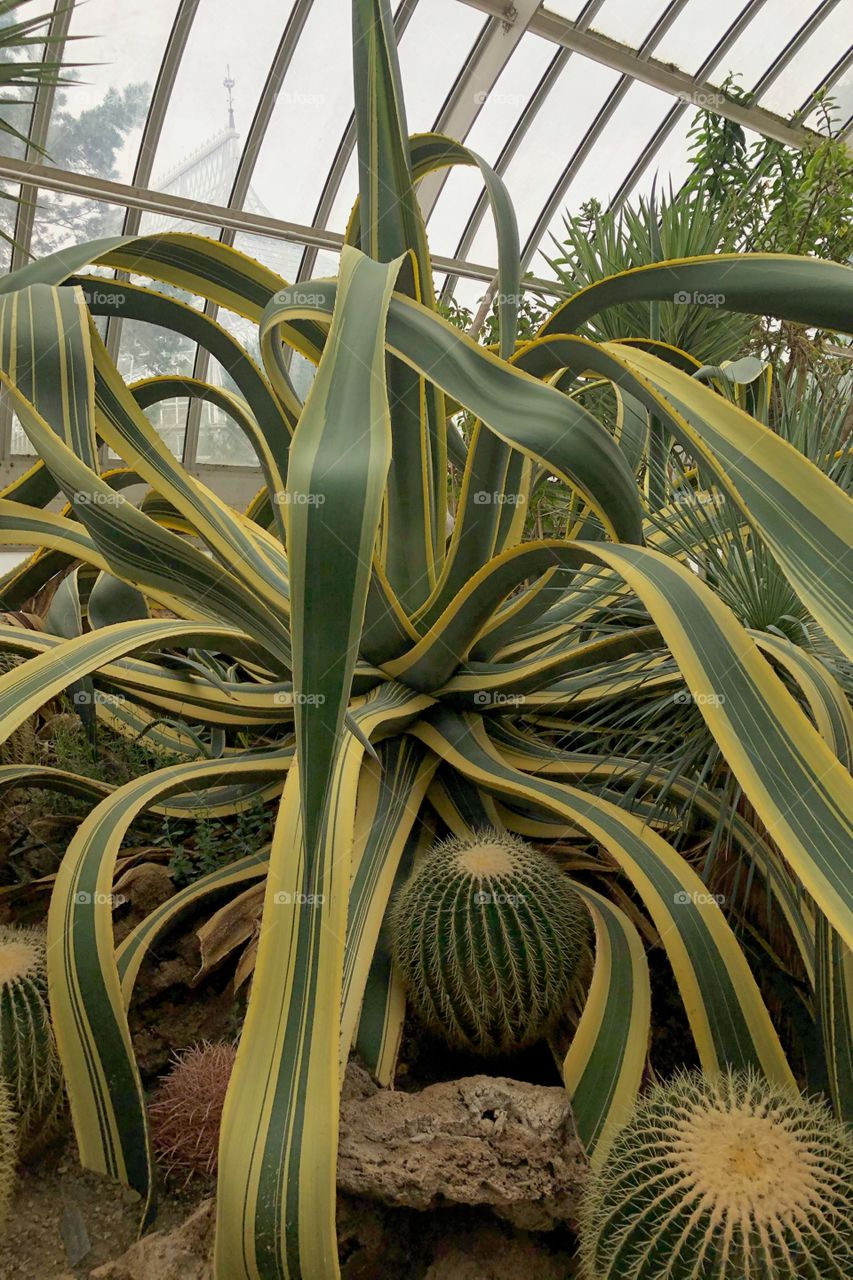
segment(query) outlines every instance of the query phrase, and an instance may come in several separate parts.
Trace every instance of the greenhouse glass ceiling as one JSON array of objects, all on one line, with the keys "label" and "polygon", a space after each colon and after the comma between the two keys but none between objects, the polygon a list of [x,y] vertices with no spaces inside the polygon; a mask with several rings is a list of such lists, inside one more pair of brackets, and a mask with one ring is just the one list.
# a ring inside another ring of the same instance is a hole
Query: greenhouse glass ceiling
[{"label": "greenhouse glass ceiling", "polygon": [[[5,111],[30,142],[28,147],[2,134],[0,174],[6,192],[24,199],[1,210],[16,246],[1,245],[4,270],[94,236],[175,228],[223,238],[293,281],[334,273],[347,217],[357,192],[348,0],[91,0],[72,7],[58,0],[51,21],[75,81]],[[850,136],[853,104],[852,0],[547,0],[399,0],[395,16],[410,132],[436,130],[463,140],[502,173],[518,214],[524,265],[539,291],[554,291],[546,258],[566,212],[593,198],[608,206],[682,180],[688,168],[688,133],[698,105],[728,117],[752,140],[762,134],[796,146],[810,129]],[[494,276],[495,240],[475,171],[458,169],[420,184],[439,290],[471,307]],[[172,448],[192,466],[251,465],[249,450],[235,437],[227,449],[211,408],[175,401],[157,422]],[[150,325],[111,322],[105,334],[127,377],[147,376],[167,353],[171,371],[216,376],[188,341],[181,349]],[[29,452],[25,434],[9,419],[0,433],[0,462]],[[731,102],[719,89],[731,76],[750,104]],[[293,370],[297,385],[307,385],[310,369]],[[818,100],[822,93],[834,100],[830,117]]]}]

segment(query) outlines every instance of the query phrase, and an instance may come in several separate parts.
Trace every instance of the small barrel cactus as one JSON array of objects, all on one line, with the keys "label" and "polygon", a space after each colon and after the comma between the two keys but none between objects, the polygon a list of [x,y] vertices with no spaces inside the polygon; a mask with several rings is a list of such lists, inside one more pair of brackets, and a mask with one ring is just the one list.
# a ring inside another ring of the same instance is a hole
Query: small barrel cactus
[{"label": "small barrel cactus", "polygon": [[190,1179],[193,1174],[213,1175],[216,1171],[223,1105],[236,1054],[236,1044],[202,1042],[176,1055],[173,1065],[156,1090],[149,1109],[153,1149],[170,1175]]},{"label": "small barrel cactus", "polygon": [[585,1190],[580,1212],[582,1275],[588,1280],[793,1280],[797,1277],[843,1280],[853,1275],[853,1139],[824,1105],[748,1072],[727,1072],[711,1079],[697,1072],[683,1074],[648,1091],[616,1138],[601,1167],[592,1174]]},{"label": "small barrel cactus", "polygon": [[0,1227],[7,1216],[15,1180],[15,1169],[17,1153],[17,1119],[12,1103],[9,1085],[0,1077]]},{"label": "small barrel cactus", "polygon": [[549,857],[508,832],[485,829],[468,838],[453,838],[436,846],[401,890],[391,907],[390,920],[394,959],[404,979],[412,1005],[425,1024],[445,1037],[451,1044],[485,1054],[510,1052],[539,1040],[564,1007],[576,975],[590,925],[584,904],[566,876]]},{"label": "small barrel cactus", "polygon": [[46,936],[43,929],[0,925],[0,1072],[8,1085],[12,1106],[18,1114],[21,1152],[26,1155],[36,1147],[52,1126],[63,1101],[63,1078],[51,1024],[47,997]]}]

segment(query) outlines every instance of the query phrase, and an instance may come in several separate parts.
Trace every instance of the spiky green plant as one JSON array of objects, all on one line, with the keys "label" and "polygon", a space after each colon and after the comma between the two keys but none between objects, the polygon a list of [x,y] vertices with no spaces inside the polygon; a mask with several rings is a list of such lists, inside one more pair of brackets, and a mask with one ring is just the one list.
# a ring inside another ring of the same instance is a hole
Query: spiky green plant
[{"label": "spiky green plant", "polygon": [[[145,593],[144,610],[72,612],[73,631],[35,635],[4,627],[0,645],[29,659],[0,679],[2,734],[71,683],[91,680],[95,715],[141,730],[153,721],[181,761],[114,788],[58,770],[30,768],[26,779],[84,795],[94,806],[73,837],[56,879],[49,917],[51,998],[82,1162],[136,1186],[150,1210],[154,1185],[144,1094],[126,1016],[144,952],[185,907],[266,878],[252,991],[225,1105],[219,1154],[216,1267],[221,1280],[336,1276],[335,1189],[338,1100],[346,1056],[355,1041],[380,1080],[391,1079],[405,1004],[380,936],[393,884],[436,819],[455,835],[494,824],[536,840],[586,840],[595,886],[572,878],[595,923],[595,964],[577,1033],[561,1065],[581,1137],[599,1153],[642,1080],[651,1023],[648,968],[639,926],[662,940],[705,1066],[755,1064],[771,1079],[791,1080],[790,1065],[739,943],[700,879],[640,802],[630,811],[599,790],[615,763],[594,748],[555,750],[548,735],[573,733],[574,698],[630,700],[649,679],[689,693],[784,859],[818,998],[835,1030],[825,1040],[839,1080],[848,1069],[844,1036],[848,970],[814,962],[814,921],[841,945],[851,942],[850,777],[836,756],[828,688],[809,683],[823,704],[816,729],[727,606],[693,572],[680,547],[645,521],[640,488],[652,420],[733,501],[827,637],[853,653],[850,600],[844,573],[851,523],[846,495],[753,416],[692,375],[698,361],[669,347],[582,339],[578,331],[612,306],[661,302],[742,314],[759,313],[839,331],[849,322],[850,267],[804,258],[708,255],[624,272],[574,294],[528,342],[517,343],[518,229],[501,179],[471,151],[442,136],[408,136],[388,0],[353,0],[354,85],[361,188],[336,277],[294,287],[230,246],[177,232],[114,238],[57,253],[0,282],[0,383],[39,457],[0,501],[0,542],[43,548],[0,585],[12,608],[78,560]],[[114,947],[110,891],[125,832],[144,810],[220,815],[263,798],[279,804],[271,848],[199,877]],[[484,172],[498,230],[500,350],[486,351],[436,315],[432,268],[416,186],[428,172],[462,163]],[[174,395],[215,402],[254,443],[264,484],[246,514],[234,512],[184,468],[158,435],[144,410]],[[240,391],[179,376],[125,384],[95,322],[103,314],[169,328],[199,343]],[[563,539],[533,538],[525,518],[532,485],[544,472],[575,493],[582,510]],[[257,323],[261,366],[212,314],[219,306]],[[611,429],[582,403],[591,374],[617,405]],[[287,347],[318,365],[304,405],[290,380]],[[446,522],[450,462],[464,476],[451,535]],[[162,283],[201,297],[208,307],[187,306],[162,291]],[[141,483],[151,489],[138,508],[121,491]],[[198,723],[211,732],[210,758],[198,755]],[[459,405],[474,424],[466,441],[454,425]],[[0,785],[20,785],[21,770],[1,765]],[[126,465],[101,472],[104,444]],[[647,669],[650,649],[663,644],[658,670]],[[654,621],[637,626],[638,598]]]},{"label": "spiky green plant", "polygon": [[553,859],[510,833],[485,828],[468,837],[453,838],[434,847],[398,894],[391,915],[394,957],[404,979],[410,999],[424,1023],[454,1044],[484,1053],[509,1052],[540,1039],[564,1007],[578,968],[589,926],[587,907]]},{"label": "spiky green plant", "polygon": [[581,1258],[585,1280],[792,1280],[796,1277],[845,1280],[853,1273],[853,1138],[822,1102],[803,1097],[793,1089],[772,1085],[755,1073],[727,1071],[712,1079],[698,1072],[681,1074],[647,1092],[584,1189],[580,1219]]},{"label": "spiky green plant", "polygon": [[0,1076],[0,1227],[7,1217],[15,1182],[15,1172],[18,1147],[17,1116],[13,1106],[9,1086]]},{"label": "spiky green plant", "polygon": [[12,1104],[19,1118],[20,1146],[23,1153],[36,1144],[53,1123],[63,1098],[62,1074],[51,1024],[47,997],[46,936],[43,929],[0,925],[0,1073],[7,1083]]}]

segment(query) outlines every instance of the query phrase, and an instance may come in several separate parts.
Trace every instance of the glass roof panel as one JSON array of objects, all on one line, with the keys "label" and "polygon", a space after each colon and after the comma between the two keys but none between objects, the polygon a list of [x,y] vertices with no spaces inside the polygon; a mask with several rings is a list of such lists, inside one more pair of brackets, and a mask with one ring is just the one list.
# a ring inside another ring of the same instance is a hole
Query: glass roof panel
[{"label": "glass roof panel", "polygon": [[716,0],[710,5],[707,0],[690,0],[690,2],[674,21],[655,48],[654,57],[660,61],[673,63],[686,72],[694,74],[705,61],[713,48],[746,6],[746,0]]},{"label": "glass roof panel", "polygon": [[[558,80],[533,122],[519,149],[512,159],[504,176],[517,213],[521,243],[525,242],[561,171],[582,139],[619,78],[618,73],[586,58],[572,54]],[[474,240],[469,257],[479,263],[494,263],[496,259],[495,238],[491,223],[485,218]]]},{"label": "glass roof panel", "polygon": [[[182,194],[189,183],[200,189],[198,198],[208,203],[227,204],[239,157],[241,138],[248,132],[273,56],[293,3],[271,5],[268,0],[243,0],[236,6],[232,0],[202,0],[193,22],[168,105],[149,186]],[[188,175],[188,161],[197,156]],[[233,102],[233,116],[229,121],[229,104]],[[223,81],[233,81],[230,93]]]},{"label": "glass roof panel", "polygon": [[[641,45],[667,7],[669,0],[606,0],[601,8],[595,15],[590,24],[590,30],[601,33],[632,47],[637,48]],[[550,4],[546,2],[546,7],[551,8]]]},{"label": "glass roof panel", "polygon": [[[853,26],[853,4],[848,0],[841,0],[840,4],[830,13],[791,62],[770,86],[761,100],[761,105],[782,115],[789,116],[799,109],[810,91],[819,87],[849,42]],[[838,96],[835,90],[830,96]]]},{"label": "glass roof panel", "polygon": [[399,43],[400,65],[409,133],[431,131],[438,114],[486,20],[483,14],[455,0],[420,0]]},{"label": "glass roof panel", "polygon": [[813,3],[805,4],[800,0],[778,0],[774,6],[773,21],[769,23],[760,10],[715,67],[712,76],[714,83],[720,84],[729,73],[736,77],[735,82],[741,90],[751,89],[781,52],[815,7]]},{"label": "glass roof panel", "polygon": [[80,82],[57,93],[48,133],[47,150],[54,164],[83,173],[121,181],[132,180],[143,125],[176,12],[178,0],[125,0],[119,5],[113,0],[90,0],[75,7],[71,17],[69,35],[86,37],[68,46],[66,58],[90,64],[73,72]]},{"label": "glass roof panel", "polygon": [[[528,34],[523,37],[483,105],[464,142],[491,164],[495,163],[506,140],[531,98],[538,83],[554,55],[554,46],[541,38]],[[429,236],[434,251],[452,256],[471,211],[483,188],[482,179],[476,169],[457,167],[449,172],[442,194],[429,221]],[[437,248],[439,242],[447,248]]]},{"label": "glass roof panel", "polygon": [[654,184],[657,191],[668,195],[671,186],[676,192],[690,171],[689,151],[690,143],[688,134],[696,114],[695,110],[687,109],[677,120],[670,131],[626,195],[627,201],[634,201],[638,195],[649,195]]},{"label": "glass roof panel", "polygon": [[287,220],[310,223],[332,159],[353,106],[350,23],[341,20],[340,0],[315,0],[281,88],[258,159],[245,207],[256,213],[269,213]]},{"label": "glass roof panel", "polygon": [[[853,68],[838,80],[829,90],[829,97],[835,104],[830,108],[833,121],[833,131],[843,126],[853,114]],[[808,127],[825,132],[826,128],[824,108],[820,107],[811,111],[804,122]],[[799,105],[801,106],[808,95],[804,94]]]},{"label": "glass roof panel", "polygon": [[[672,106],[673,100],[671,96],[644,84],[634,82],[617,107],[591,152],[582,163],[567,192],[559,212],[552,221],[549,231],[559,237],[563,228],[563,214],[567,208],[572,214],[579,212],[582,204],[594,198],[606,207],[625,178],[635,158]],[[534,274],[539,274],[546,263],[538,251],[530,264]],[[549,234],[540,245],[550,255],[554,246]],[[652,184],[649,175],[648,188]]]},{"label": "glass roof panel", "polygon": [[119,206],[41,189],[38,193],[36,210],[33,223],[31,250],[35,258],[42,258],[68,245],[110,235],[120,234],[124,215],[123,209]]}]

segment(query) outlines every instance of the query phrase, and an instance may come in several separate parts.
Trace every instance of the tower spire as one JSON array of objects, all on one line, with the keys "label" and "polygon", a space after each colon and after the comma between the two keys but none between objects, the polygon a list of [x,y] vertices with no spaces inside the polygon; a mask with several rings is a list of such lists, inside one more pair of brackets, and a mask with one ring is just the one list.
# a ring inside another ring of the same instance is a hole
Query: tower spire
[{"label": "tower spire", "polygon": [[232,90],[235,86],[235,80],[231,77],[230,70],[230,65],[226,65],[226,75],[223,84],[227,92],[228,114],[228,129],[231,131],[235,130],[235,120],[233,106]]}]

